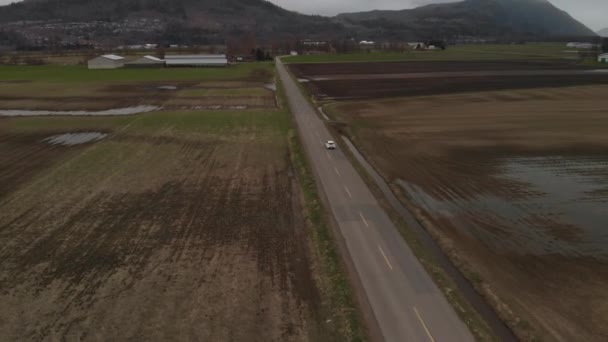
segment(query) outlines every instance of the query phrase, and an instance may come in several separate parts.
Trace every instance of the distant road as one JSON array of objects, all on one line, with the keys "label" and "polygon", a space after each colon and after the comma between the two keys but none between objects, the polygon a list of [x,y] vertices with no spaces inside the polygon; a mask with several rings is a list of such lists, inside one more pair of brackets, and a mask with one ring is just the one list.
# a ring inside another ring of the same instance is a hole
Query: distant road
[{"label": "distant road", "polygon": [[586,70],[571,70],[567,69],[547,70],[499,70],[477,71],[458,71],[436,72],[422,72],[400,73],[381,74],[377,73],[371,74],[347,74],[325,75],[317,75],[307,76],[306,79],[313,81],[355,80],[399,79],[443,78],[462,77],[515,76],[560,76],[583,75],[592,75],[600,73],[608,73],[608,69]]},{"label": "distant road", "polygon": [[399,234],[396,228],[347,158],[340,149],[329,151],[325,150],[323,143],[328,140],[335,140],[304,96],[281,62],[277,58],[277,69],[284,86],[291,111],[295,116],[302,141],[311,161],[313,169],[329,202],[331,211],[343,237],[351,259],[377,322],[380,331],[386,341],[429,341],[433,342],[454,341],[474,341],[472,334],[460,319]]}]

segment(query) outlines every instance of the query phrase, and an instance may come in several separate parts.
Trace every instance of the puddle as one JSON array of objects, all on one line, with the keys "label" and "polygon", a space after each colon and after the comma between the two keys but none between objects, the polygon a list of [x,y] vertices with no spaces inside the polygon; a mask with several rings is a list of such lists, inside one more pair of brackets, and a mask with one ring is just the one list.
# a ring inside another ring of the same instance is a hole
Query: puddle
[{"label": "puddle", "polygon": [[70,146],[82,144],[99,141],[107,136],[107,133],[95,132],[82,132],[78,133],[69,133],[51,136],[43,140],[43,142],[46,142],[52,145],[59,145]]},{"label": "puddle", "polygon": [[249,109],[249,107],[245,105],[232,105],[228,106],[216,105],[210,105],[206,106],[175,106],[169,107],[173,109],[188,110],[245,110]]},{"label": "puddle", "polygon": [[52,115],[62,116],[66,115],[71,116],[106,116],[127,115],[131,115],[149,112],[161,109],[161,107],[157,106],[142,105],[132,107],[120,108],[101,111],[58,111],[36,110],[0,110],[0,116],[54,116]]},{"label": "puddle", "polygon": [[264,86],[265,88],[270,90],[275,91],[277,90],[276,85],[275,83],[268,83],[270,84],[265,84]]},{"label": "puddle", "polygon": [[568,256],[587,256],[608,258],[608,231],[605,226],[608,221],[608,157],[589,157],[573,158],[557,157],[543,158],[518,158],[506,159],[501,162],[501,172],[493,176],[498,180],[514,181],[527,186],[526,195],[515,198],[504,198],[490,191],[467,199],[452,195],[449,200],[437,199],[416,185],[399,180],[398,183],[416,204],[438,218],[447,220],[460,230],[482,241],[489,247],[499,251],[514,251],[524,254],[556,254]]},{"label": "puddle", "polygon": [[158,90],[162,90],[173,91],[178,89],[178,87],[176,86],[167,85],[165,86],[161,86],[157,87]]}]

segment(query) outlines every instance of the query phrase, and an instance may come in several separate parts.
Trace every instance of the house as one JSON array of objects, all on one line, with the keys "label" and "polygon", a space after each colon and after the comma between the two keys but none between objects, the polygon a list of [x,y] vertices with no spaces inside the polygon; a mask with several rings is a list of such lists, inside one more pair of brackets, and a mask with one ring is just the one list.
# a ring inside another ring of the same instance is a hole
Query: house
[{"label": "house", "polygon": [[114,69],[123,67],[125,62],[125,58],[117,55],[111,54],[102,55],[92,59],[88,61],[88,69]]},{"label": "house", "polygon": [[252,54],[237,54],[231,56],[231,61],[234,62],[254,62],[256,57]]},{"label": "house", "polygon": [[426,44],[421,42],[409,42],[408,44],[410,48],[410,49],[417,50],[421,50],[426,49]]},{"label": "house", "polygon": [[598,56],[598,62],[603,63],[608,63],[608,53],[603,53]]},{"label": "house", "polygon": [[225,55],[166,55],[165,60],[166,66],[171,67],[224,67],[228,65],[228,61]]},{"label": "house", "polygon": [[126,63],[125,64],[126,67],[134,68],[137,67],[164,67],[165,65],[165,61],[161,59],[154,56],[148,55],[141,57]]},{"label": "house", "polygon": [[591,49],[595,47],[595,45],[590,43],[582,42],[571,42],[567,44],[568,49],[569,48],[584,49]]},{"label": "house", "polygon": [[332,50],[331,44],[329,41],[317,40],[305,39],[298,42],[299,46],[298,47],[302,54],[307,55],[316,55],[328,53]]}]

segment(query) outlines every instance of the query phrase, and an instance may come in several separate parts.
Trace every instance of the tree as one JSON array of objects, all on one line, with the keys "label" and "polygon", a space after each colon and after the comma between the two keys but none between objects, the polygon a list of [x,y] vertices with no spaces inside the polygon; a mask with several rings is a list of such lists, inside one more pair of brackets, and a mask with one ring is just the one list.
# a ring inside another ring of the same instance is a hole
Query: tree
[{"label": "tree", "polygon": [[431,46],[432,45],[443,50],[445,50],[447,47],[447,45],[445,41],[441,40],[430,40],[427,45],[427,46]]},{"label": "tree", "polygon": [[256,50],[256,60],[259,61],[263,61],[265,57],[264,52],[262,49],[258,48]]},{"label": "tree", "polygon": [[608,38],[602,38],[602,45],[601,43],[602,52],[606,53],[607,51],[608,53]]}]

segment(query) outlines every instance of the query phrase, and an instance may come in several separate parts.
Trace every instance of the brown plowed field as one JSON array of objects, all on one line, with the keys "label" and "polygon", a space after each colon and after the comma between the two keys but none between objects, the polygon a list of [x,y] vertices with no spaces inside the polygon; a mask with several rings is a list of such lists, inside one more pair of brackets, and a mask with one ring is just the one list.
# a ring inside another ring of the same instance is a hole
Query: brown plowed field
[{"label": "brown plowed field", "polygon": [[534,335],[546,341],[608,341],[608,236],[606,232],[608,192],[608,96],[608,86],[582,86],[578,87],[524,89],[333,103],[326,108],[328,113],[347,125],[343,128],[405,202],[414,205],[419,217],[449,253],[463,261],[468,274],[481,291],[504,314],[521,337],[532,340]]},{"label": "brown plowed field", "polygon": [[437,72],[466,71],[516,70],[535,70],[558,69],[578,69],[582,68],[571,61],[560,59],[551,59],[549,60],[516,60],[502,61],[498,60],[494,61],[420,61],[398,62],[363,62],[341,63],[322,63],[290,64],[289,66],[297,77],[304,78],[309,76],[332,75],[373,74],[420,73]]},{"label": "brown plowed field", "polygon": [[495,90],[555,87],[562,87],[578,85],[599,84],[608,84],[608,74],[599,74],[595,75],[533,76],[501,76],[481,77],[477,76],[465,77],[433,78],[408,79],[334,80],[307,82],[303,83],[310,93],[320,100],[328,99],[341,100],[407,96],[414,96]]},{"label": "brown plowed field", "polygon": [[[563,60],[547,60],[543,61],[489,61],[409,62],[312,64],[301,64],[289,65],[298,78],[313,78],[309,81],[302,83],[313,96],[320,100],[345,100],[444,94],[492,90],[558,87],[594,84],[608,84],[608,73],[603,72],[584,74],[584,68]],[[514,72],[514,75],[483,75],[483,71],[490,73],[494,71],[504,73]],[[537,74],[543,72],[552,73],[564,69],[565,75]],[[457,75],[442,74],[457,71]],[[582,74],[573,74],[579,69]],[[313,80],[320,76],[324,80]],[[462,75],[468,71],[472,74]],[[383,79],[383,75],[391,77]],[[526,75],[527,70],[530,74]]]},{"label": "brown plowed field", "polygon": [[[159,112],[125,118],[22,118],[0,119],[0,157],[4,162],[0,170],[0,341],[79,340],[125,340],[272,341],[335,340],[339,333],[324,307],[325,301],[319,283],[319,267],[311,250],[309,232],[300,202],[300,190],[292,173],[287,144],[288,115],[283,111],[248,112]],[[94,130],[100,127],[111,134],[102,141],[78,146],[50,146],[42,140],[49,135],[77,130]],[[113,125],[97,124],[115,120]]]}]

